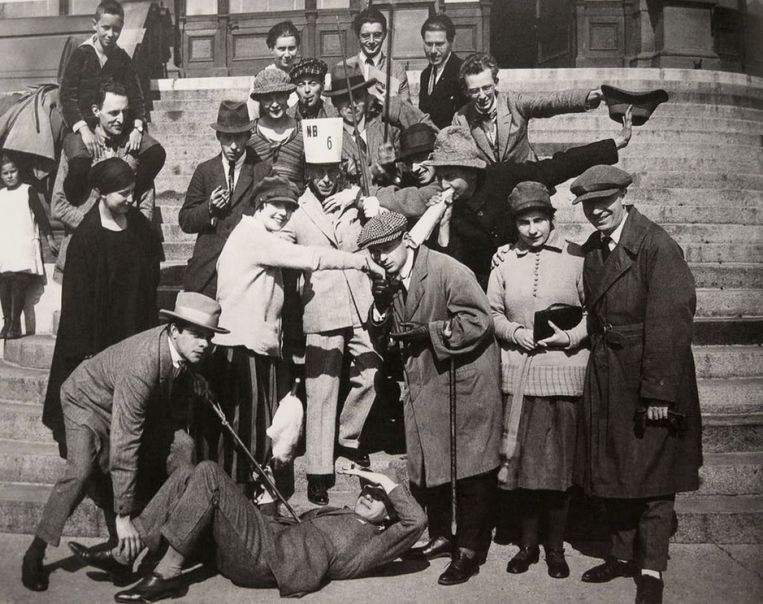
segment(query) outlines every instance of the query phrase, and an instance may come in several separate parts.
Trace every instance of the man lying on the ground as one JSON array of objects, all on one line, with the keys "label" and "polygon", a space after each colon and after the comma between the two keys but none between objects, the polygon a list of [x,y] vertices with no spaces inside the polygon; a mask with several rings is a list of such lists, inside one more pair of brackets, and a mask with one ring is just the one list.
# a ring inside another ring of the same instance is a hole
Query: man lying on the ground
[{"label": "man lying on the ground", "polygon": [[[346,474],[356,475],[374,484],[364,486],[353,509],[326,507],[313,509],[301,515],[299,524],[290,518],[268,516],[261,513],[217,464],[205,460],[194,468],[184,467],[175,472],[134,522],[143,544],[154,552],[166,541],[167,551],[151,574],[129,589],[115,594],[116,602],[152,602],[184,594],[186,589],[181,572],[183,564],[193,553],[202,536],[210,536],[215,546],[213,559],[217,570],[240,587],[278,587],[281,596],[298,596],[318,590],[329,580],[357,578],[403,554],[418,540],[426,525],[426,516],[407,490],[385,475],[352,468],[341,470]],[[118,549],[106,552],[88,552],[85,560],[92,565],[112,573],[120,566],[127,568],[132,561],[121,559]]]}]

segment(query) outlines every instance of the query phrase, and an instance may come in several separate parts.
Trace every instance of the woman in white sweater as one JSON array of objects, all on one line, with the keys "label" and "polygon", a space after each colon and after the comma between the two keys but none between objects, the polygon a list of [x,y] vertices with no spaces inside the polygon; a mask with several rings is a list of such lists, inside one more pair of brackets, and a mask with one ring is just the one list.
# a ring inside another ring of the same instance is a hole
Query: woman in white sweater
[{"label": "woman in white sweater", "polygon": [[577,404],[581,395],[588,351],[580,347],[587,335],[585,318],[566,332],[551,322],[552,335],[539,341],[534,339],[535,313],[546,309],[553,304],[563,304],[575,307],[583,307],[583,256],[579,246],[564,239],[553,228],[553,209],[546,186],[535,182],[524,182],[517,185],[508,198],[519,237],[491,273],[487,292],[493,315],[496,335],[501,345],[502,383],[506,406],[499,485],[505,489],[519,489],[521,525],[521,549],[507,565],[507,573],[523,573],[539,559],[538,523],[543,518],[547,525],[545,550],[549,576],[556,578],[568,577],[569,569],[564,557],[563,538],[568,506],[568,490],[572,483],[573,458],[575,449]]},{"label": "woman in white sweater", "polygon": [[[259,461],[263,462],[268,458],[270,446],[265,431],[270,424],[281,394],[287,390],[277,378],[277,371],[282,354],[282,328],[281,315],[284,301],[283,268],[312,271],[331,269],[357,269],[382,275],[384,271],[372,262],[366,253],[351,253],[331,248],[302,246],[289,242],[279,233],[298,205],[299,189],[280,175],[264,178],[253,192],[252,201],[256,210],[252,216],[244,216],[231,233],[220,255],[217,265],[217,299],[221,306],[220,327],[224,326],[230,333],[216,336],[214,342],[218,347],[213,375],[217,392],[227,409],[231,423]],[[245,459],[237,457],[233,450],[221,444],[218,448],[218,459],[237,482],[247,484],[251,482],[251,474]],[[294,485],[281,484],[288,492]]]}]

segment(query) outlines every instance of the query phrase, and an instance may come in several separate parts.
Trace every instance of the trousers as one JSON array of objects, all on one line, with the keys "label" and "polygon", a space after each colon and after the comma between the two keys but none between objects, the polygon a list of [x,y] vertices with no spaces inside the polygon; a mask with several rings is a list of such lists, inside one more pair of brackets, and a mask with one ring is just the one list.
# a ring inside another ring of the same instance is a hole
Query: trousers
[{"label": "trousers", "polygon": [[339,429],[338,444],[351,448],[358,448],[360,436],[376,396],[375,384],[382,361],[373,348],[367,330],[360,325],[327,332],[306,334],[305,371],[305,383],[307,400],[306,421],[306,447],[307,473],[313,475],[334,474],[334,442],[336,434],[337,411],[340,389],[340,382],[345,356],[348,352],[352,360],[349,381],[349,391],[339,418]]},{"label": "trousers", "polygon": [[205,461],[192,468],[185,467],[177,471],[168,479],[134,522],[143,542],[154,552],[158,549],[163,538],[176,550],[187,558],[191,557],[199,544],[212,547],[211,555],[217,570],[237,585],[248,587],[273,587],[276,583],[265,556],[270,528],[267,520],[252,502],[243,495],[238,485],[214,462]]},{"label": "trousers", "polygon": [[610,554],[620,560],[635,561],[639,568],[663,572],[667,569],[669,542],[674,508],[675,494],[670,494],[659,498],[637,499],[604,499],[607,518],[610,527],[611,543]]},{"label": "trousers", "polygon": [[450,489],[449,483],[432,487],[423,487],[410,483],[411,493],[427,514],[430,540],[442,537],[453,539],[458,547],[472,550],[476,552],[487,553],[491,539],[492,523],[495,508],[497,488],[497,469],[486,473],[457,480],[457,531],[455,536],[451,534]]}]

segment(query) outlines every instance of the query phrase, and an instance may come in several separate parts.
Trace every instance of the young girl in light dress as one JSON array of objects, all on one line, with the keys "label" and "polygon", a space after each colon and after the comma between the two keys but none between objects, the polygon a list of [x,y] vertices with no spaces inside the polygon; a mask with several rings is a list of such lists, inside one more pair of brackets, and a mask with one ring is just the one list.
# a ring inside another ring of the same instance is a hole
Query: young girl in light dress
[{"label": "young girl in light dress", "polygon": [[48,219],[37,191],[30,184],[22,183],[18,163],[13,157],[4,153],[0,158],[0,251],[0,301],[2,305],[3,324],[0,336],[5,339],[16,339],[22,337],[21,316],[24,307],[27,290],[37,277],[44,275],[44,270],[40,244],[40,233],[44,235],[53,254],[57,254],[58,248],[53,237]]}]

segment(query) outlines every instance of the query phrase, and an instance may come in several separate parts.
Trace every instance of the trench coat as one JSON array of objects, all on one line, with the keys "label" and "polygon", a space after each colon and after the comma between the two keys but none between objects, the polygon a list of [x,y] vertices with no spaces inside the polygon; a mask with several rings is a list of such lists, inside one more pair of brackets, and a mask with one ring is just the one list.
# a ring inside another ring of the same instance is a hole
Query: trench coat
[{"label": "trench coat", "polygon": [[[388,312],[383,321],[374,321],[374,312],[370,312],[369,331],[374,343],[381,352],[388,346],[390,332],[405,320],[429,325],[430,338],[426,345],[414,344],[403,349],[405,379],[408,391],[404,399],[404,419],[409,480],[418,486],[433,487],[450,482],[449,368],[451,359],[455,359],[456,392],[457,480],[489,472],[498,466],[502,423],[502,401],[500,389],[500,362],[489,303],[474,275],[468,268],[446,255],[433,251],[423,245],[418,248],[407,294],[400,290],[395,293],[392,312]],[[443,337],[443,328],[450,320],[452,333],[448,340]]]},{"label": "trench coat", "polygon": [[[584,246],[584,286],[592,348],[585,378],[583,399],[579,420],[574,482],[583,487],[587,494],[608,498],[647,498],[698,489],[698,470],[702,463],[701,435],[702,431],[694,363],[691,347],[693,317],[696,305],[695,283],[681,249],[662,228],[631,207],[618,244],[603,263],[599,232],[593,233]],[[682,425],[648,422],[644,424],[644,410],[649,401],[657,401],[683,416]]]}]

